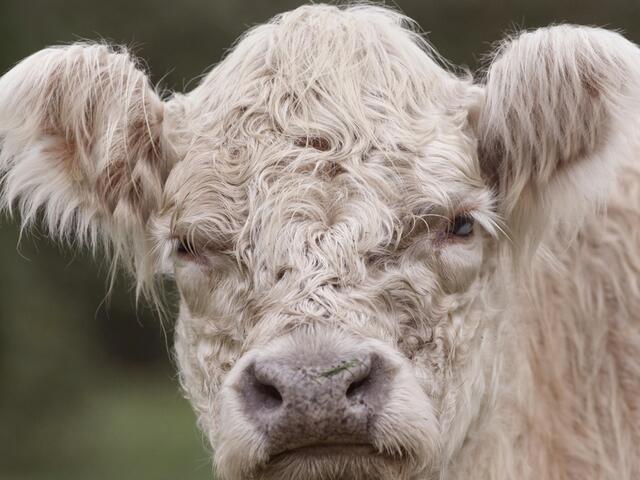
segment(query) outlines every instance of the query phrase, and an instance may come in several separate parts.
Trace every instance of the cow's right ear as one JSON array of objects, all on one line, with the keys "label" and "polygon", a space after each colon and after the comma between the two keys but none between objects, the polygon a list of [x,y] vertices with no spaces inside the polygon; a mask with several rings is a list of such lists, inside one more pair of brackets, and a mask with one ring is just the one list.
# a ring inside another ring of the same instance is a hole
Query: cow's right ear
[{"label": "cow's right ear", "polygon": [[2,176],[0,206],[8,210],[18,209],[24,226],[30,224],[41,212],[50,233],[64,240],[91,244],[104,243],[116,256],[125,258],[132,267],[139,270],[148,254],[147,223],[152,213],[159,208],[166,177],[177,159],[169,138],[176,121],[174,107],[162,101],[134,60],[124,49],[117,50],[104,45],[78,44],[72,46],[48,48],[25,59],[0,79],[0,172]]}]

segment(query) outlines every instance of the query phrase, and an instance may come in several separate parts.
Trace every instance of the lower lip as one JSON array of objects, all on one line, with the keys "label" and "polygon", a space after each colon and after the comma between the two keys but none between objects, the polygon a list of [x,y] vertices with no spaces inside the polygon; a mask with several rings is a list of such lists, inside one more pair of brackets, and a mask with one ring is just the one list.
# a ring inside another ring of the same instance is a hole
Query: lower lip
[{"label": "lower lip", "polygon": [[339,456],[355,456],[359,457],[379,454],[371,444],[329,444],[321,445],[313,445],[287,450],[272,456],[271,461],[276,461],[284,457],[295,456],[309,456],[316,457]]}]

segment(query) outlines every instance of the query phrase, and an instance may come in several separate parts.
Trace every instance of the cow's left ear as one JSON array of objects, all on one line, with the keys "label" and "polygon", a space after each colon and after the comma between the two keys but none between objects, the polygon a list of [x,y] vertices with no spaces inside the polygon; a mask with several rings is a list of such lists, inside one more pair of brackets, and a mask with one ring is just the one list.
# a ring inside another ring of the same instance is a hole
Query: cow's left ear
[{"label": "cow's left ear", "polygon": [[24,225],[32,222],[41,213],[50,232],[59,239],[92,245],[103,244],[118,257],[124,257],[138,274],[148,256],[147,221],[160,206],[165,180],[177,159],[171,140],[178,115],[174,104],[162,101],[137,62],[126,50],[99,44],[78,44],[45,49],[22,61],[0,79],[0,208],[19,209]]},{"label": "cow's left ear", "polygon": [[519,246],[536,244],[550,222],[560,222],[577,227],[587,213],[594,211],[594,205],[604,199],[619,160],[630,155],[639,131],[640,109],[640,50],[617,33],[597,28],[561,25],[521,34],[502,43],[494,56],[487,73],[484,100],[477,123],[479,139],[479,155],[483,171],[498,193],[501,209]]}]

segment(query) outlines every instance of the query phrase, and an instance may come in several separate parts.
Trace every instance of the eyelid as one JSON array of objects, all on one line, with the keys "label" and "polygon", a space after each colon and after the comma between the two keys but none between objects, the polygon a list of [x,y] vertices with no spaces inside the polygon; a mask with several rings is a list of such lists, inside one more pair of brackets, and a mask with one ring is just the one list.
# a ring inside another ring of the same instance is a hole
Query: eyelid
[{"label": "eyelid", "polygon": [[[205,241],[196,237],[183,237],[175,236],[170,238],[172,254],[176,255],[178,258],[182,258],[186,260],[192,260],[196,259],[201,260],[205,259],[213,255],[226,255],[234,253],[232,244],[228,243],[218,243],[213,239],[208,239]],[[186,247],[181,252],[181,246]]]},{"label": "eyelid", "polygon": [[180,256],[196,256],[201,254],[201,250],[192,240],[184,238],[173,238],[173,248],[174,252]]}]

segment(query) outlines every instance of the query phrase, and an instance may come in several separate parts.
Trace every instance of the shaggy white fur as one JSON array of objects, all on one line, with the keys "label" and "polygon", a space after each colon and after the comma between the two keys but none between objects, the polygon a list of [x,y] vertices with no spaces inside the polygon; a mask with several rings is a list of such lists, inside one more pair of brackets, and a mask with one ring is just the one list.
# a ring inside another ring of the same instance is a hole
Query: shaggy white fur
[{"label": "shaggy white fur", "polygon": [[[42,214],[51,234],[63,240],[104,246],[134,271],[140,291],[156,299],[153,277],[163,274],[174,278],[182,296],[175,348],[183,386],[214,448],[216,469],[224,479],[402,479],[406,480],[521,479],[634,479],[640,477],[640,227],[640,167],[635,160],[640,94],[640,52],[620,35],[601,29],[561,25],[513,36],[500,45],[481,84],[451,71],[417,32],[411,21],[392,10],[368,5],[343,7],[316,5],[298,8],[248,32],[224,60],[191,93],[162,100],[125,50],[86,44],[46,49],[26,59],[0,79],[0,164],[3,207],[18,210],[26,227]],[[286,357],[293,350],[321,351],[326,348],[366,348],[379,352],[396,371],[385,408],[371,421],[370,433],[377,455],[313,457],[291,455],[277,463],[270,455],[268,434],[255,426],[238,404],[237,383],[245,367],[264,353]],[[458,235],[451,226],[462,220],[475,223],[472,234]]]}]

